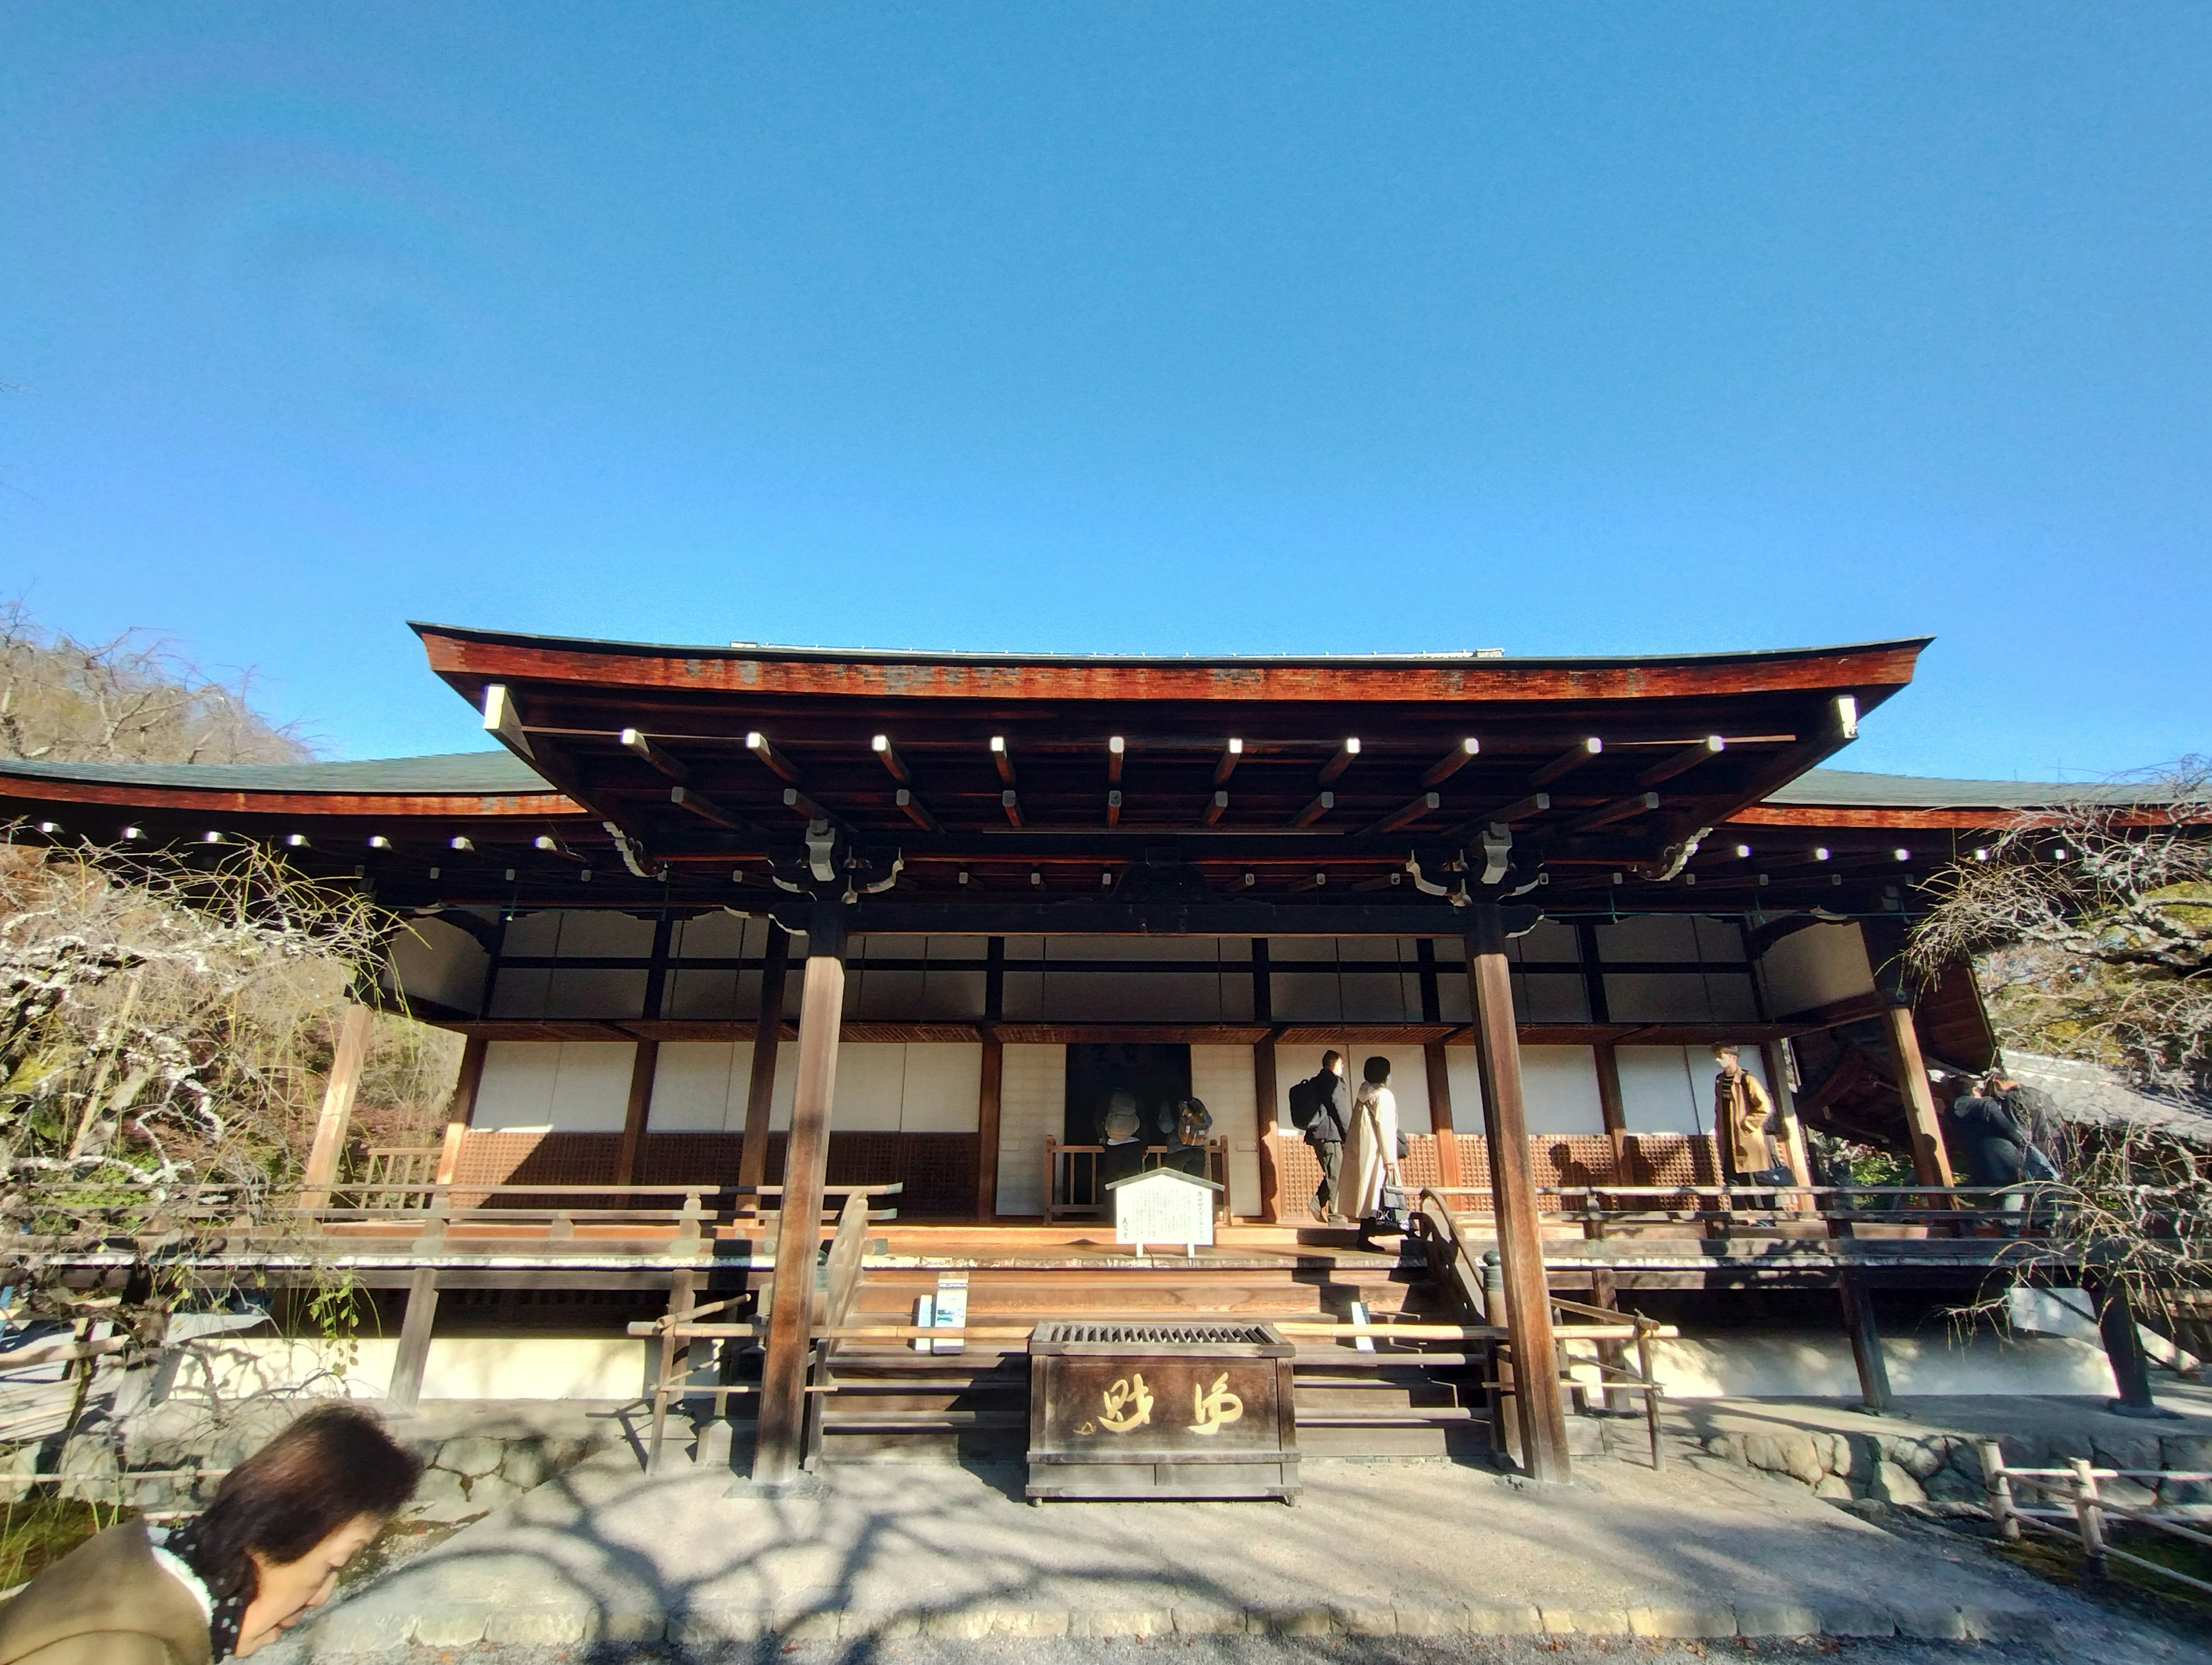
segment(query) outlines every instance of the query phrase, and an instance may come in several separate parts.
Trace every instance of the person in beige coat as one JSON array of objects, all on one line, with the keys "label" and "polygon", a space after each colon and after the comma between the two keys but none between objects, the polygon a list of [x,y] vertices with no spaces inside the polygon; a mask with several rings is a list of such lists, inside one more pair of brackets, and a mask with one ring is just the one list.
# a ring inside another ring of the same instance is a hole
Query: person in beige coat
[{"label": "person in beige coat", "polygon": [[1370,1219],[1381,1212],[1383,1185],[1400,1183],[1398,1158],[1399,1127],[1395,1097],[1389,1085],[1390,1066],[1388,1058],[1373,1055],[1364,1061],[1362,1082],[1354,1092],[1346,1154],[1350,1176],[1344,1194],[1343,1212],[1356,1221]]},{"label": "person in beige coat", "polygon": [[331,1596],[339,1571],[375,1537],[412,1494],[422,1468],[419,1460],[394,1443],[370,1413],[343,1404],[319,1407],[301,1416],[225,1478],[206,1512],[166,1534],[135,1520],[100,1533],[48,1568],[0,1610],[0,1665],[205,1665],[258,1651]]}]

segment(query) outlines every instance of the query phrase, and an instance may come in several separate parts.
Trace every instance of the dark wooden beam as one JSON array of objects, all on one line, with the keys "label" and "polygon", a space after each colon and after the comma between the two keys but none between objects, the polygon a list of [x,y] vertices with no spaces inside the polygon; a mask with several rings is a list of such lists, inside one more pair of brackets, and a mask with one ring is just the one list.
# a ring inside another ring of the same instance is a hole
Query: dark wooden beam
[{"label": "dark wooden beam", "polygon": [[621,746],[668,778],[680,784],[689,782],[690,770],[684,763],[656,745],[637,729],[627,727],[621,731],[618,738]]},{"label": "dark wooden beam", "polygon": [[897,752],[888,735],[878,734],[872,738],[872,750],[895,781],[904,786],[911,786],[912,781],[910,771]]},{"label": "dark wooden beam", "polygon": [[1217,824],[1225,814],[1229,801],[1229,793],[1224,790],[1217,790],[1212,794],[1201,817],[1201,824],[1210,827]]},{"label": "dark wooden beam", "polygon": [[786,807],[794,809],[807,820],[833,819],[829,811],[796,787],[786,787],[781,793],[782,801]]},{"label": "dark wooden beam", "polygon": [[978,1156],[975,1218],[986,1223],[995,1218],[999,1176],[999,1158],[1004,1048],[994,1030],[987,1030],[982,1038],[978,1109]]},{"label": "dark wooden beam", "polygon": [[1233,774],[1242,758],[1243,749],[1243,739],[1232,737],[1227,742],[1212,775],[1212,784],[1217,788],[1224,786]]},{"label": "dark wooden beam", "polygon": [[1000,796],[1001,806],[1006,819],[1012,827],[1020,828],[1024,824],[1016,790],[1009,786],[1002,791]]},{"label": "dark wooden beam", "polygon": [[1459,745],[1445,754],[1429,767],[1420,777],[1419,785],[1425,788],[1435,787],[1457,772],[1479,754],[1480,745],[1477,738],[1467,737]]},{"label": "dark wooden beam", "polygon": [[1108,743],[1108,780],[1109,786],[1117,785],[1121,781],[1126,748],[1126,738],[1118,735],[1109,737]]},{"label": "dark wooden beam", "polygon": [[801,781],[801,775],[796,766],[775,748],[764,734],[757,731],[749,731],[744,737],[744,745],[761,763],[787,783],[796,785]]},{"label": "dark wooden beam", "polygon": [[766,1164],[791,936],[781,922],[769,921],[754,1036],[743,1138],[740,1150],[738,1181],[741,1186],[759,1187],[766,1182]]},{"label": "dark wooden beam", "polygon": [[989,745],[993,763],[1004,786],[1011,789],[1018,784],[1016,773],[1007,740],[1005,736],[994,735],[990,738]]},{"label": "dark wooden beam", "polygon": [[1646,788],[1654,787],[1674,777],[1724,751],[1727,744],[1723,736],[1711,735],[1683,749],[1645,769],[1637,778],[1637,785]]},{"label": "dark wooden beam", "polygon": [[1115,827],[1118,823],[1123,804],[1123,794],[1120,789],[1110,789],[1107,795],[1105,822],[1108,827]]},{"label": "dark wooden beam", "polygon": [[939,830],[938,823],[925,806],[914,795],[910,788],[902,787],[896,791],[896,805],[909,819],[926,831],[935,832]]},{"label": "dark wooden beam", "polygon": [[1589,812],[1569,823],[1566,830],[1571,834],[1589,831],[1616,822],[1655,811],[1659,807],[1661,799],[1657,792],[1647,791],[1635,797],[1620,799]]},{"label": "dark wooden beam", "polygon": [[1325,787],[1330,785],[1345,773],[1353,759],[1359,755],[1362,743],[1358,738],[1352,737],[1343,740],[1336,751],[1316,775],[1316,784]]},{"label": "dark wooden beam", "polygon": [[1333,792],[1322,790],[1294,816],[1289,823],[1291,828],[1301,829],[1310,826],[1327,814],[1334,806],[1335,798]]},{"label": "dark wooden beam", "polygon": [[678,784],[670,788],[669,801],[692,814],[715,825],[749,837],[758,836],[758,829],[750,822],[696,789]]},{"label": "dark wooden beam", "polygon": [[1441,806],[1441,795],[1432,790],[1423,793],[1387,815],[1368,829],[1370,836],[1377,836],[1395,831],[1425,817]]},{"label": "dark wooden beam", "polygon": [[1579,769],[1602,753],[1604,742],[1598,737],[1589,737],[1540,768],[1529,778],[1531,787],[1546,786]]}]

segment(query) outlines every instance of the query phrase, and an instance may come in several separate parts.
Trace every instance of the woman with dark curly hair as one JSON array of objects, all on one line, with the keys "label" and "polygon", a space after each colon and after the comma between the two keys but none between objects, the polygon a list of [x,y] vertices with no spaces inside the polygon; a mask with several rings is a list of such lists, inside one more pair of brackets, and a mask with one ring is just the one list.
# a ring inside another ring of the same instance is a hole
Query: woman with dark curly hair
[{"label": "woman with dark curly hair", "polygon": [[338,1573],[408,1501],[420,1477],[421,1461],[391,1439],[374,1414],[346,1403],[311,1408],[227,1476],[206,1511],[164,1534],[136,1520],[104,1531],[44,1571],[0,1611],[0,1665],[201,1665],[257,1651],[330,1597]]}]

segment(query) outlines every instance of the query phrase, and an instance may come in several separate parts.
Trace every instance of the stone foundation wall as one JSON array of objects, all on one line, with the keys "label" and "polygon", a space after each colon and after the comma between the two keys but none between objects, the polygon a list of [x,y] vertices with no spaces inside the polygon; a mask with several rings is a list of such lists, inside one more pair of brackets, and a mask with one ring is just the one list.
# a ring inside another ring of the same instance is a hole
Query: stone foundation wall
[{"label": "stone foundation wall", "polygon": [[[1851,1433],[1801,1427],[1767,1432],[1726,1431],[1709,1436],[1701,1443],[1707,1454],[1804,1484],[1823,1498],[1907,1504],[1984,1503],[1985,1476],[1976,1438],[1944,1432]],[[2212,1472],[2212,1437],[2198,1433],[2116,1438],[2056,1432],[2048,1436],[2004,1436],[1998,1440],[2008,1468],[2063,1468],[2078,1456],[2103,1469]],[[2212,1504],[2212,1481],[2168,1480],[2155,1486],[2130,1480],[2106,1480],[2100,1488],[2112,1502],[2142,1507]]]}]

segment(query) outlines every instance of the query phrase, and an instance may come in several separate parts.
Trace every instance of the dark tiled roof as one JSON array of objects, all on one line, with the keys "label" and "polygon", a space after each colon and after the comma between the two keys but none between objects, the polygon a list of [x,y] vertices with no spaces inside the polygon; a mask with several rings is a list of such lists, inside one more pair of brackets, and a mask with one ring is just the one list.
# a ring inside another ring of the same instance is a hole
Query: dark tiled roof
[{"label": "dark tiled roof", "polygon": [[325,793],[369,795],[472,795],[539,793],[555,790],[520,760],[504,750],[384,759],[264,764],[61,763],[0,758],[0,779],[11,776],[125,785],[253,792]]},{"label": "dark tiled roof", "polygon": [[1765,801],[1780,805],[1866,808],[1985,808],[2012,810],[2090,800],[2114,803],[2153,803],[2163,801],[2166,789],[2160,784],[2054,783],[1942,779],[1815,768],[1771,794]]}]

